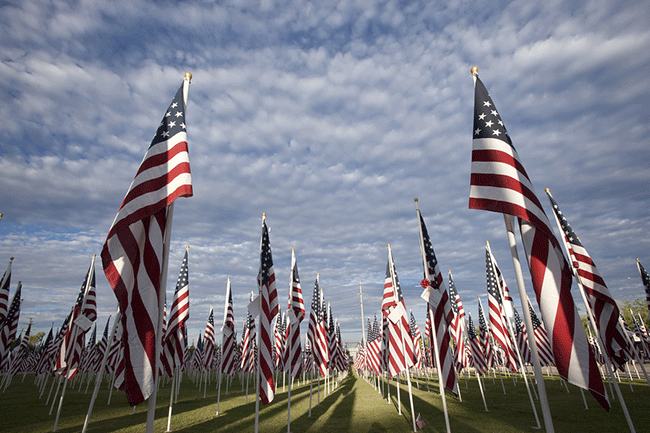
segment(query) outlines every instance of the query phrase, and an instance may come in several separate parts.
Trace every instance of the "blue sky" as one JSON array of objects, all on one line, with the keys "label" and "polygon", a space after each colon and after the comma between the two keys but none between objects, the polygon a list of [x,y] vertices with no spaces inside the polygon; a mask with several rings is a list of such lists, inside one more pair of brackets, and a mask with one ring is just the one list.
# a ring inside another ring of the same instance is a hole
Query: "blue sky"
[{"label": "blue sky", "polygon": [[[262,213],[266,213],[281,299],[288,295],[291,248],[295,248],[307,310],[317,272],[346,342],[360,339],[359,282],[363,287],[365,316],[379,312],[389,242],[407,303],[422,326],[425,310],[418,285],[422,272],[414,198],[418,198],[445,280],[450,269],[465,307],[476,315],[477,296],[485,294],[485,244],[488,240],[512,291],[517,292],[502,216],[468,209],[473,93],[470,69],[475,64],[501,115],[549,217],[551,212],[543,189],[548,187],[618,300],[633,300],[644,295],[634,258],[650,267],[648,131],[650,83],[644,78],[650,65],[650,5],[646,2],[588,1],[399,2],[387,1],[186,1],[103,0],[68,2],[28,0],[0,5],[0,95],[0,213],[0,267],[14,256],[12,294],[19,279],[23,284],[22,328],[31,316],[37,331],[59,326],[74,302],[93,254],[99,254],[111,223],[160,119],[187,71],[193,74],[186,117],[195,197],[177,201],[174,216],[168,290],[170,299],[186,245],[190,245],[191,338],[203,330],[211,302],[220,323],[227,277],[231,276],[236,322],[243,323],[249,293],[256,288]],[[100,328],[117,304],[98,263],[96,268]]]}]

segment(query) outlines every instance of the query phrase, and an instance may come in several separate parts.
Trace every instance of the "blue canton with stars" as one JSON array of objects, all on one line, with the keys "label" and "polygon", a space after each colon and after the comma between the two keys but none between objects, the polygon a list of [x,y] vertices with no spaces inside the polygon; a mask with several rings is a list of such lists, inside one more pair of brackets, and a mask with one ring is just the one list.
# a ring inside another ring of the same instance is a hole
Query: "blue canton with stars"
[{"label": "blue canton with stars", "polygon": [[183,85],[181,85],[165,114],[158,128],[150,146],[150,147],[167,140],[182,131],[186,131],[185,118],[185,110],[183,92]]},{"label": "blue canton with stars", "polygon": [[499,139],[511,145],[512,143],[510,138],[497,110],[486,89],[482,82],[477,77],[475,89],[475,101],[483,101],[482,104],[476,103],[475,106],[473,130],[473,138],[494,138]]}]

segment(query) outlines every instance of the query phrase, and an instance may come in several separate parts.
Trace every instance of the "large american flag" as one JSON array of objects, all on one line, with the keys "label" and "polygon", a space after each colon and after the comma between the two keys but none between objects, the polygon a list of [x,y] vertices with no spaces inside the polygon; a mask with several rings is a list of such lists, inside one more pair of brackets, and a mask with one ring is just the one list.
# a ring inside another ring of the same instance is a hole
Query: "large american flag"
[{"label": "large american flag", "polygon": [[486,275],[490,324],[491,333],[497,344],[501,346],[505,353],[505,357],[506,367],[508,367],[513,371],[518,371],[516,358],[505,315],[505,310],[500,292],[496,269],[489,246],[486,244]]},{"label": "large american flag", "polygon": [[646,302],[649,313],[648,315],[648,319],[650,322],[650,274],[646,270],[640,263],[639,259],[637,257],[636,261],[637,265],[643,284],[645,288],[646,298]]},{"label": "large american flag", "polygon": [[224,309],[224,317],[222,329],[222,347],[221,370],[224,374],[233,375],[236,371],[236,355],[237,353],[236,348],[237,344],[236,340],[235,325],[230,277],[227,282],[225,308]]},{"label": "large american flag", "polygon": [[562,234],[562,239],[572,265],[574,273],[582,285],[599,333],[601,341],[604,345],[606,353],[620,369],[627,361],[626,354],[629,350],[629,345],[618,321],[620,312],[618,307],[592,259],[573,230],[547,187],[546,192],[552,207],[556,222]]},{"label": "large american flag", "polygon": [[533,186],[523,166],[492,100],[480,79],[475,75],[475,94],[472,162],[469,207],[502,213],[518,217],[521,235],[534,288],[543,318],[549,329],[557,369],[561,377],[577,386],[588,389],[605,409],[609,411],[609,405],[595,359],[590,351],[585,333],[571,294],[572,275],[558,241],[554,236],[545,213],[534,191]]},{"label": "large american flag", "polygon": [[122,314],[124,350],[124,386],[129,404],[134,406],[148,398],[153,391],[156,360],[156,334],[159,317],[162,313],[159,301],[161,280],[166,276],[161,275],[163,260],[166,253],[164,249],[168,207],[179,197],[188,197],[192,195],[192,189],[185,121],[185,96],[189,87],[189,77],[182,84],[166,112],[127,192],[108,234],[101,255],[105,274],[117,298]]},{"label": "large american flag", "polygon": [[272,332],[271,323],[273,319],[279,312],[279,306],[275,278],[270,242],[265,217],[263,217],[262,224],[262,234],[260,252],[260,266],[257,279],[259,291],[260,308],[259,323],[260,332],[259,363],[259,396],[263,404],[267,404],[273,400],[275,392],[275,387],[273,375],[272,338]]},{"label": "large american flag", "polygon": [[168,364],[170,371],[167,372],[171,376],[175,369],[182,367],[187,343],[185,336],[185,324],[189,318],[189,278],[188,257],[189,247],[186,247],[174,293],[167,326],[163,348]]},{"label": "large american flag", "polygon": [[305,310],[297,264],[294,250],[292,248],[292,258],[289,297],[288,301],[286,335],[285,342],[284,369],[294,378],[298,379],[302,369],[302,351],[300,337],[300,324],[303,320],[305,316]]},{"label": "large american flag", "polygon": [[9,298],[10,287],[11,277],[11,268],[13,257],[12,257],[9,262],[8,266],[2,277],[0,280],[0,328],[1,328],[7,315]]},{"label": "large american flag", "polygon": [[[429,332],[435,332],[437,341],[441,375],[445,387],[457,396],[457,383],[455,371],[453,365],[453,356],[451,352],[449,327],[453,319],[453,312],[447,291],[445,286],[425,223],[419,209],[417,211],[420,233],[420,244],[423,258],[424,274],[425,278],[422,282],[423,287],[428,291],[428,314],[431,318],[431,325],[433,329]],[[429,346],[433,354],[432,337]]]}]

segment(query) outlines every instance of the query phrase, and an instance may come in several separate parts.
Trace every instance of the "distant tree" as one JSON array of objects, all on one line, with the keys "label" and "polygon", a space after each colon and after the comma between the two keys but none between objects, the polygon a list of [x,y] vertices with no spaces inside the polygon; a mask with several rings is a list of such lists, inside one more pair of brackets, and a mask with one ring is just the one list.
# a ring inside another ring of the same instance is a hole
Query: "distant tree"
[{"label": "distant tree", "polygon": [[45,332],[38,332],[38,333],[30,335],[28,341],[28,346],[30,350],[33,350],[35,346],[39,341],[45,334]]},{"label": "distant tree", "polygon": [[619,308],[624,319],[627,324],[632,330],[634,326],[634,322],[632,318],[632,313],[638,319],[640,315],[647,329],[649,325],[648,318],[648,311],[645,299],[640,298],[630,301],[624,301],[619,304]]}]

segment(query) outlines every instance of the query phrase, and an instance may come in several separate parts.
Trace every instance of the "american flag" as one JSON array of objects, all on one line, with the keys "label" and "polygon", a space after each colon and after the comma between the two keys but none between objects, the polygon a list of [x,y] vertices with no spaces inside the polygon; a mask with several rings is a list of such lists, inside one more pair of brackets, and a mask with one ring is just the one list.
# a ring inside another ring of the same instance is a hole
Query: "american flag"
[{"label": "american flag", "polygon": [[224,317],[222,329],[222,349],[221,370],[224,374],[233,375],[236,371],[236,342],[235,323],[233,306],[231,285],[230,278],[227,279],[226,298],[224,310]]},{"label": "american flag", "polygon": [[8,310],[7,315],[4,322],[0,328],[0,367],[4,364],[9,355],[11,345],[16,335],[20,313],[22,284],[19,282],[16,289]]},{"label": "american flag", "polygon": [[505,353],[506,366],[510,368],[513,372],[517,370],[517,364],[512,341],[508,328],[507,321],[497,278],[496,268],[494,263],[489,245],[486,245],[486,273],[490,327],[491,333],[497,344],[501,346]]},{"label": "american flag", "polygon": [[[422,284],[428,292],[428,314],[431,318],[432,332],[436,332],[441,375],[445,387],[457,396],[457,383],[455,371],[453,367],[453,356],[451,352],[449,327],[453,320],[453,310],[443,280],[428,232],[420,210],[417,209],[420,233],[420,245],[423,258],[424,273],[425,277]],[[433,352],[432,338],[429,346]]]},{"label": "american flag", "polygon": [[582,285],[597,327],[600,338],[610,359],[620,368],[627,362],[626,354],[629,350],[629,345],[618,322],[620,312],[618,307],[592,259],[571,227],[547,187],[546,193],[551,203],[554,215],[570,260],[573,265],[574,273]]},{"label": "american flag", "polygon": [[496,108],[485,87],[475,74],[475,94],[472,163],[469,208],[498,212],[518,217],[521,236],[528,261],[532,281],[544,320],[549,329],[557,369],[561,377],[575,385],[589,390],[605,409],[610,408],[595,360],[589,349],[585,333],[571,294],[571,271],[563,255],[558,241],[554,236],[545,213],[534,191],[533,186],[522,164]]},{"label": "american flag", "polygon": [[527,301],[533,327],[537,350],[541,365],[552,365],[555,363],[552,349],[547,332],[541,321],[536,314],[529,299]]},{"label": "american flag", "polygon": [[634,325],[634,332],[636,336],[641,342],[641,348],[644,358],[650,358],[650,340],[647,331],[640,316],[640,314],[638,319],[632,314]]},{"label": "american flag", "polygon": [[487,323],[482,305],[479,298],[478,306],[479,326],[480,334],[480,339],[486,363],[489,369],[496,366],[495,354],[493,350],[491,333],[489,327],[488,329]]},{"label": "american flag", "polygon": [[271,322],[278,313],[279,309],[274,270],[267,224],[264,216],[262,223],[262,235],[260,251],[260,266],[257,279],[258,283],[260,304],[259,326],[260,330],[260,342],[258,363],[260,367],[259,372],[259,396],[263,404],[267,404],[273,400],[275,392],[275,387],[273,375],[272,340],[272,335]]},{"label": "american flag", "polygon": [[45,341],[41,346],[39,350],[39,355],[37,363],[34,369],[35,373],[38,375],[48,372],[49,373],[52,359],[49,355],[49,350],[53,342],[53,325],[49,332]]},{"label": "american flag", "polygon": [[122,326],[122,322],[120,319],[115,326],[115,331],[112,338],[109,342],[107,348],[108,352],[107,359],[107,363],[105,367],[105,371],[107,374],[116,373],[119,365],[123,360]]},{"label": "american flag", "polygon": [[28,354],[28,342],[31,330],[32,323],[30,319],[28,327],[25,333],[20,339],[19,337],[20,342],[19,346],[12,352],[11,362],[12,364],[9,370],[9,375],[11,376],[15,375],[19,371],[21,371],[21,367],[23,367],[25,359]]},{"label": "american flag", "polygon": [[72,315],[62,343],[56,364],[56,369],[57,373],[69,379],[73,379],[77,373],[80,365],[84,339],[86,333],[92,323],[96,320],[97,316],[95,286],[94,257],[82,284],[75,304],[73,308]]},{"label": "american flag", "polygon": [[466,357],[467,352],[464,335],[465,323],[465,314],[463,306],[455,285],[451,271],[448,271],[449,287],[449,296],[452,309],[454,316],[450,328],[451,336],[454,341],[454,357],[456,369],[459,371],[464,367],[468,367],[468,361]]},{"label": "american flag", "polygon": [[109,316],[106,323],[102,336],[93,355],[90,366],[91,370],[95,372],[99,372],[108,344],[109,331],[109,327],[111,316]]},{"label": "american flag", "polygon": [[300,324],[303,320],[305,316],[305,310],[297,264],[294,250],[292,248],[292,258],[290,284],[287,314],[288,325],[286,329],[284,367],[291,377],[298,379],[302,370],[302,350],[300,338]]},{"label": "american flag", "polygon": [[208,318],[206,322],[206,327],[204,331],[203,344],[203,369],[207,371],[210,369],[211,363],[213,358],[213,354],[215,347],[214,315],[212,305],[210,307]]},{"label": "american flag", "polygon": [[388,259],[387,263],[383,296],[381,308],[383,316],[388,319],[388,371],[392,378],[413,365],[413,341],[410,333],[410,329],[405,305],[397,275],[390,245],[388,245]]},{"label": "american flag", "polygon": [[422,337],[419,329],[416,322],[415,317],[411,310],[410,315],[410,319],[409,323],[411,335],[413,339],[414,357],[414,367],[420,369],[423,367],[421,352]]},{"label": "american flag", "polygon": [[274,329],[274,339],[275,343],[273,347],[273,356],[275,369],[280,371],[284,371],[284,354],[286,331],[285,320],[286,322],[285,313],[279,310],[275,324]]},{"label": "american flag", "polygon": [[312,296],[311,307],[308,328],[307,340],[310,346],[313,359],[317,369],[324,378],[327,369],[328,351],[325,326],[323,318],[324,314],[322,310],[322,305],[321,300],[322,294],[319,285],[319,276],[317,275]]},{"label": "american flag", "polygon": [[12,257],[9,262],[8,266],[2,277],[0,280],[0,328],[2,327],[7,315],[10,288],[11,276],[11,268],[13,257]]},{"label": "american flag", "polygon": [[532,361],[530,349],[528,342],[528,338],[527,331],[523,322],[516,309],[513,310],[514,318],[515,336],[523,362],[530,364]]},{"label": "american flag", "polygon": [[130,405],[134,406],[146,400],[152,392],[155,382],[156,350],[156,335],[159,317],[162,313],[159,298],[164,293],[159,293],[162,279],[161,275],[164,258],[167,253],[164,249],[168,207],[179,197],[188,197],[192,195],[192,189],[185,121],[185,96],[189,87],[189,78],[186,78],[167,110],[128,190],[107,236],[101,255],[105,274],[115,294],[122,312],[125,369],[124,374],[127,399]]},{"label": "american flag", "polygon": [[470,345],[471,352],[473,365],[477,372],[481,375],[485,374],[488,368],[488,366],[482,346],[477,334],[470,314],[468,312],[467,331],[468,337]]},{"label": "american flag", "polygon": [[643,284],[645,288],[646,296],[646,301],[649,312],[648,317],[649,322],[650,320],[650,274],[646,270],[640,263],[638,257],[636,260],[637,265]]},{"label": "american flag", "polygon": [[[175,289],[169,316],[167,328],[163,345],[165,356],[168,360],[170,370],[182,367],[184,358],[184,353],[187,343],[185,336],[185,324],[189,318],[189,280],[188,257],[189,247],[186,247]],[[173,374],[173,372],[168,371],[168,374]]]},{"label": "american flag", "polygon": [[327,362],[327,369],[333,369],[336,362],[336,328],[334,325],[334,316],[332,316],[332,307],[328,301],[326,310],[327,312],[325,319],[325,326],[327,334],[327,353],[329,354]]},{"label": "american flag", "polygon": [[[244,327],[242,337],[242,352],[240,370],[246,372],[253,372],[256,365],[255,351],[254,348],[256,338],[255,329],[255,324],[254,319],[248,311],[247,313],[247,317],[244,323]],[[253,299],[253,295],[251,292],[251,302]]]},{"label": "american flag", "polygon": [[82,353],[79,368],[79,372],[84,373],[89,371],[96,346],[96,334],[97,324],[95,323],[93,327],[93,330],[88,340],[85,344],[85,348]]},{"label": "american flag", "polygon": [[367,352],[366,356],[368,368],[375,372],[375,374],[380,375],[382,371],[381,352],[381,346],[382,338],[379,332],[379,326],[376,314],[375,317],[373,326],[368,328],[368,339]]}]

